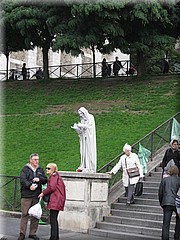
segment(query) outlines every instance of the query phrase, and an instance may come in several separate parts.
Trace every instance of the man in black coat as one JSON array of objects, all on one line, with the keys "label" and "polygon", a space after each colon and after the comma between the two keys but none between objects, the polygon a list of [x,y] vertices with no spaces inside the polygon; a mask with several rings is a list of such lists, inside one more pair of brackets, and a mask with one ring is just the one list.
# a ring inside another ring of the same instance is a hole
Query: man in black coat
[{"label": "man in black coat", "polygon": [[180,240],[180,218],[177,212],[175,202],[177,195],[177,193],[180,187],[180,177],[178,177],[179,172],[178,168],[175,165],[171,167],[169,172],[170,176],[167,177],[162,179],[159,187],[159,191],[158,195],[160,204],[163,209],[163,218],[162,235],[161,240],[169,240],[169,233],[171,218],[174,211],[176,214],[176,220],[175,229],[174,240]]},{"label": "man in black coat", "polygon": [[179,171],[179,177],[180,175],[180,156],[179,147],[178,140],[174,139],[170,142],[171,147],[167,149],[165,153],[161,164],[163,171],[164,173],[165,168],[170,161],[173,160],[175,165],[178,167]]},{"label": "man in black coat", "polygon": [[114,76],[118,76],[119,70],[124,67],[122,66],[121,62],[118,60],[118,56],[117,58],[116,56],[115,61],[113,64],[113,70]]},{"label": "man in black coat", "polygon": [[[21,193],[21,209],[22,215],[21,213],[20,230],[20,234],[18,240],[24,240],[25,238],[27,225],[29,217],[28,210],[39,201],[38,196],[41,193],[42,189],[41,185],[47,183],[47,178],[45,174],[43,169],[39,166],[39,155],[35,153],[30,155],[29,159],[29,163],[25,165],[21,171],[20,175]],[[31,217],[30,220],[29,238],[31,238],[35,240],[39,240],[39,237],[37,237],[36,232],[38,228],[38,224],[39,220],[35,217]]]}]

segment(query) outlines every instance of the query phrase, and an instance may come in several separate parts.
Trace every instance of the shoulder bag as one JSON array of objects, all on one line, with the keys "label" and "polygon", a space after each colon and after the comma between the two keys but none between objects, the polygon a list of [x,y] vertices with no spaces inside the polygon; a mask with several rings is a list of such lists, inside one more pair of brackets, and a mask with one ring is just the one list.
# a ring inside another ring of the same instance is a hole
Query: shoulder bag
[{"label": "shoulder bag", "polygon": [[140,176],[139,168],[138,168],[136,164],[136,167],[131,168],[127,168],[127,164],[126,159],[125,157],[125,161],[127,173],[129,177],[130,178],[131,178],[135,177]]}]

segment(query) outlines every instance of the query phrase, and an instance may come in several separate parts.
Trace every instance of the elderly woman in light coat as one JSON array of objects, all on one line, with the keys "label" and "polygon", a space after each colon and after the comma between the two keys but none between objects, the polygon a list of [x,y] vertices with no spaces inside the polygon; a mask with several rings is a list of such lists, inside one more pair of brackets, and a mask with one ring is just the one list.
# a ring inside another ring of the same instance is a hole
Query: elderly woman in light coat
[{"label": "elderly woman in light coat", "polygon": [[[131,146],[127,144],[125,144],[123,148],[123,150],[125,154],[121,156],[119,162],[114,166],[110,172],[106,172],[109,174],[116,174],[121,168],[123,171],[122,178],[123,184],[125,188],[125,194],[127,197],[127,205],[136,203],[134,201],[134,195],[135,185],[139,180],[139,178],[143,177],[142,167],[139,161],[137,154],[131,152]],[[129,176],[127,172],[127,169],[136,167],[136,166],[139,168],[140,176],[136,177],[129,178]]]}]

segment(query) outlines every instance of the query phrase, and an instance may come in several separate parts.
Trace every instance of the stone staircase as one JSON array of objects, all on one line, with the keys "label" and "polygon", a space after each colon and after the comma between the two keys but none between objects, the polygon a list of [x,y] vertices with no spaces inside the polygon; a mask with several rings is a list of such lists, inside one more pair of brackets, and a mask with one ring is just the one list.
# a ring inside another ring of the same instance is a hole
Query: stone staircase
[{"label": "stone staircase", "polygon": [[[143,195],[135,198],[135,204],[128,206],[126,204],[126,199],[123,195],[119,197],[117,201],[111,204],[111,211],[109,216],[105,216],[102,222],[97,222],[95,228],[89,230],[89,234],[98,236],[109,237],[113,239],[142,240],[161,240],[162,222],[163,216],[161,207],[160,207],[158,199],[158,193],[159,185],[161,177],[161,171],[162,171],[160,167],[156,167],[156,168],[152,170],[150,175],[145,177],[143,191]],[[175,224],[175,218],[173,214],[172,219],[170,234],[170,239],[173,239],[173,236]]]}]

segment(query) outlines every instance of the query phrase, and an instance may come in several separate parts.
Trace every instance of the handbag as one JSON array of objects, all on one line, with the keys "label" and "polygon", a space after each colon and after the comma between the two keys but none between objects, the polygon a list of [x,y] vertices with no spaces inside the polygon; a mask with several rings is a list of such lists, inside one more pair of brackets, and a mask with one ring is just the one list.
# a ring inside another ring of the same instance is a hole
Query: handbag
[{"label": "handbag", "polygon": [[44,202],[49,203],[50,198],[50,194],[46,194],[48,195],[43,195],[43,197],[42,198]]},{"label": "handbag", "polygon": [[139,182],[141,181],[137,182],[135,189],[134,195],[137,196],[141,196],[143,192],[143,182]]},{"label": "handbag", "polygon": [[28,211],[28,213],[29,215],[34,217],[38,219],[40,219],[42,215],[42,210],[41,206],[40,201],[39,202],[31,207],[30,208]]},{"label": "handbag", "polygon": [[132,168],[127,168],[126,158],[125,157],[125,162],[128,176],[130,177],[128,178],[132,178],[135,177],[140,176],[139,168],[137,166]]}]

